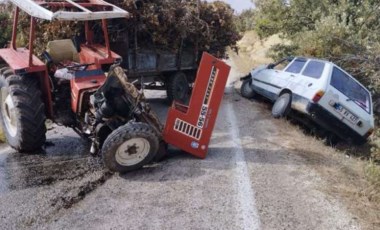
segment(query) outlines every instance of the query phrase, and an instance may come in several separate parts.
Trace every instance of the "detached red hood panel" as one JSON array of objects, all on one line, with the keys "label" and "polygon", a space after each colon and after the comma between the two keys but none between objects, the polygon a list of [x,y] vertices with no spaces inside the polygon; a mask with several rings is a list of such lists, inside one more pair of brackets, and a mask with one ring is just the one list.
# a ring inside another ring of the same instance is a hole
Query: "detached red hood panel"
[{"label": "detached red hood panel", "polygon": [[209,144],[216,120],[218,112],[223,96],[230,69],[228,65],[207,53],[203,53],[202,59],[198,71],[192,94],[190,101],[189,106],[185,106],[174,102],[172,106],[169,110],[168,116],[163,135],[165,141],[170,144],[188,153],[200,158],[205,158],[207,154]]}]

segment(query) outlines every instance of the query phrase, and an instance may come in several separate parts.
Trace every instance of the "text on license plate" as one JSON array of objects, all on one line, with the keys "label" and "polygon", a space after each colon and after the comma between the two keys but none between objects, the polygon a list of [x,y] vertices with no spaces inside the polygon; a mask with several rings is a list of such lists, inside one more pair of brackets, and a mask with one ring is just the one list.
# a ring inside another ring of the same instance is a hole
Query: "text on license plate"
[{"label": "text on license plate", "polygon": [[352,123],[356,125],[359,120],[359,118],[358,117],[354,115],[342,106],[340,104],[336,103],[334,106],[335,110],[348,120]]}]

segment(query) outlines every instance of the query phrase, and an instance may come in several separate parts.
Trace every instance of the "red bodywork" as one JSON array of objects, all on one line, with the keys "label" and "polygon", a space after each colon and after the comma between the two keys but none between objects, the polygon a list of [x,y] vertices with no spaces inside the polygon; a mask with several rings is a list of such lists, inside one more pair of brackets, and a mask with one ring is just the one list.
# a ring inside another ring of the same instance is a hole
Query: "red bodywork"
[{"label": "red bodywork", "polygon": [[[38,77],[42,94],[46,109],[46,114],[48,118],[53,119],[53,106],[51,90],[51,83],[45,63],[33,54],[33,47],[35,39],[35,31],[36,19],[30,16],[29,49],[16,47],[17,27],[19,19],[19,8],[15,7],[12,38],[9,48],[0,49],[0,61],[5,62],[14,73],[20,75],[28,75],[24,77]],[[90,28],[88,20],[85,24],[86,43],[81,45],[80,60],[81,64],[94,64],[88,67],[88,70],[101,70],[103,65],[108,64],[112,64],[116,61],[121,60],[120,56],[110,50],[109,39],[106,20],[102,19],[102,25],[105,42],[105,46],[97,44],[93,44],[93,34]],[[72,91],[72,108],[74,112],[78,111],[80,104],[81,93],[85,91],[100,87],[104,81],[106,75],[102,72],[95,76],[92,72],[87,75],[71,81]],[[104,10],[109,6],[103,6],[100,1],[93,0],[88,3],[78,3],[81,5],[95,9]],[[53,2],[39,1],[38,3],[52,8],[57,7],[72,7],[72,5]]]},{"label": "red bodywork", "polygon": [[189,106],[181,105],[175,102],[169,110],[168,116],[163,135],[165,142],[181,149],[199,158],[205,158],[208,151],[208,147],[217,117],[218,112],[223,96],[230,69],[228,65],[212,56],[204,52],[200,65],[196,79]]},{"label": "red bodywork", "polygon": [[81,45],[81,51],[79,54],[81,63],[95,63],[88,67],[87,71],[80,71],[74,75],[76,76],[71,82],[72,100],[71,104],[72,110],[75,113],[81,112],[80,109],[82,102],[83,93],[87,91],[93,91],[99,88],[104,82],[106,78],[105,74],[102,70],[102,65],[115,63],[115,60],[121,59],[121,57],[115,53],[111,51],[105,47],[100,45],[95,44],[93,45]]}]

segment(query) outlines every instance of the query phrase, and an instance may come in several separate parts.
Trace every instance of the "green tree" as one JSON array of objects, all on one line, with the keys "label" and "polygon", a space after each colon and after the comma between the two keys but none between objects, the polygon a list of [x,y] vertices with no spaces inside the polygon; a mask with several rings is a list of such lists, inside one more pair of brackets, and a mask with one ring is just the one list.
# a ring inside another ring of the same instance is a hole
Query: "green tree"
[{"label": "green tree", "polygon": [[238,31],[241,32],[249,31],[254,29],[255,27],[255,11],[251,9],[247,10],[245,10],[235,18],[235,23]]},{"label": "green tree", "polygon": [[287,13],[288,9],[286,3],[282,0],[254,0],[257,10],[256,15],[256,24],[255,29],[261,38],[270,36],[277,33],[281,31],[284,17]]},{"label": "green tree", "polygon": [[266,37],[276,33],[280,33],[293,43],[289,46],[277,46],[272,49],[271,56],[284,53],[293,53],[294,55],[311,56],[328,59],[332,60],[348,70],[377,94],[380,90],[378,54],[380,45],[379,41],[380,39],[380,2],[376,0],[294,0],[287,1],[277,0],[255,0],[257,8],[256,29],[260,36]]}]

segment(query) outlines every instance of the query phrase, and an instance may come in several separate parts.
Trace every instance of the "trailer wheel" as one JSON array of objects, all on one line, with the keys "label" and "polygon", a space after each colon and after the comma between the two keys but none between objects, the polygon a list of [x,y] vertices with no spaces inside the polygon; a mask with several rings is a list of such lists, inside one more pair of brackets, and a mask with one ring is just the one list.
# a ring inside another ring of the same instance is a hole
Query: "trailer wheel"
[{"label": "trailer wheel", "polygon": [[277,119],[280,118],[284,117],[288,115],[291,109],[291,96],[289,93],[285,93],[281,95],[280,95],[275,102],[272,108],[272,116]]},{"label": "trailer wheel", "polygon": [[157,153],[159,148],[159,139],[153,129],[147,123],[137,123],[133,122],[120,127],[111,133],[105,141],[102,150],[103,159],[106,166],[110,171],[123,173],[136,170],[151,162]]},{"label": "trailer wheel", "polygon": [[177,73],[170,77],[167,83],[167,95],[168,101],[170,104],[174,101],[176,101],[180,103],[185,105],[189,103],[190,97],[190,87],[185,73],[181,72],[177,72]]},{"label": "trailer wheel", "polygon": [[41,148],[46,139],[45,114],[45,108],[41,98],[41,93],[38,87],[37,81],[32,77],[14,75],[12,71],[8,69],[2,69],[0,79],[0,110],[1,124],[6,138],[9,145],[20,152],[33,152]]}]

